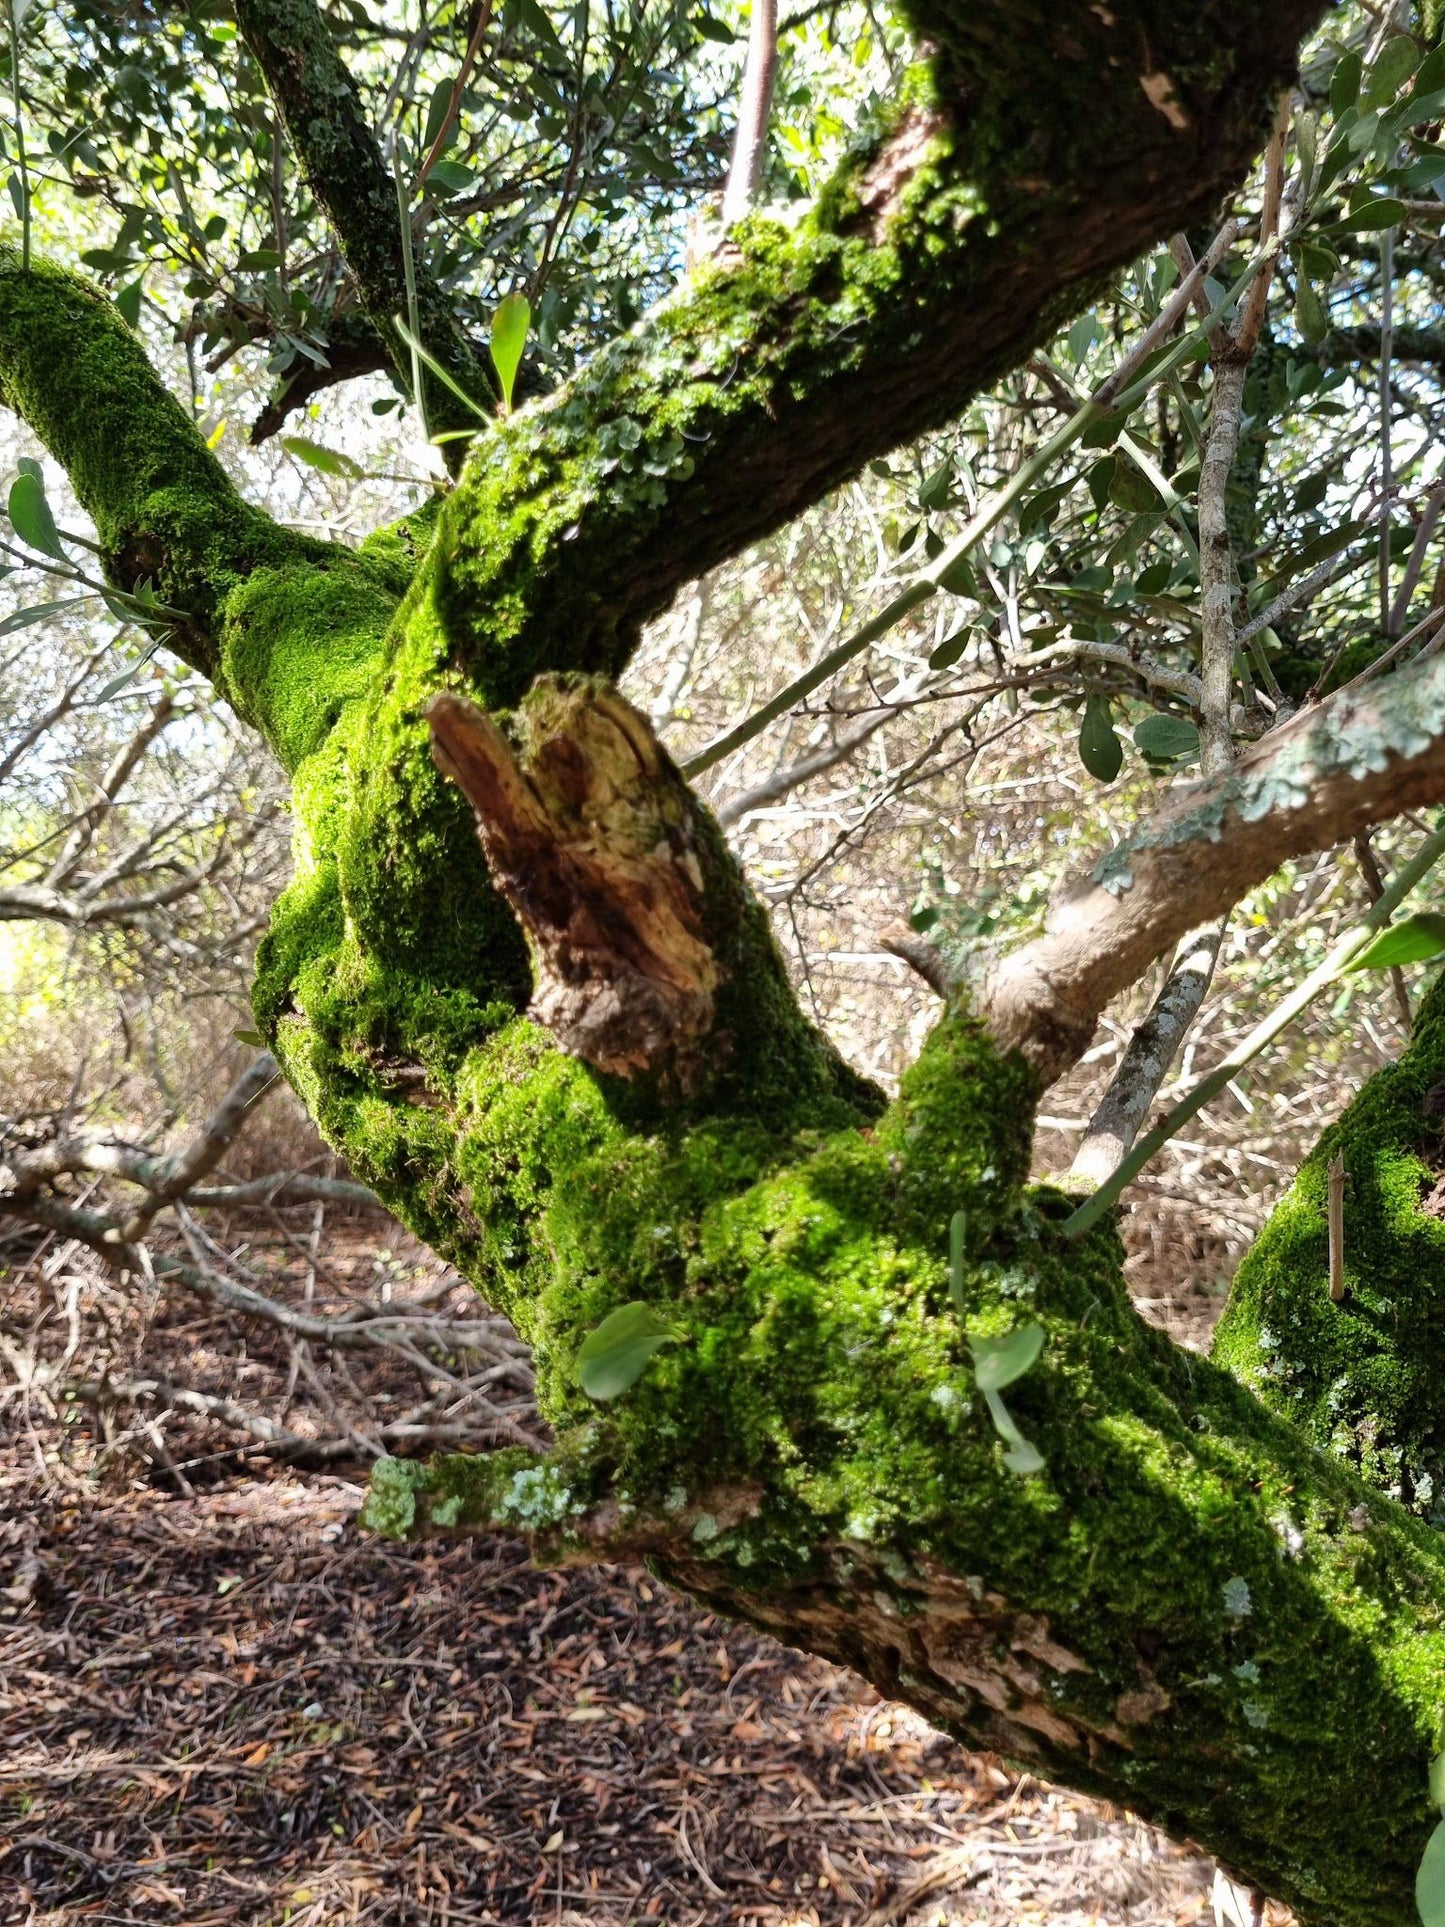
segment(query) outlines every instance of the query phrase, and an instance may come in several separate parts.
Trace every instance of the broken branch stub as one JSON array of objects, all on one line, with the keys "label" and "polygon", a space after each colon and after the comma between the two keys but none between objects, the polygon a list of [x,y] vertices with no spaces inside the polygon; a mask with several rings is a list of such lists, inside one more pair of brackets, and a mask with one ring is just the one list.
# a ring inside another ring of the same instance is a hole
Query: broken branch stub
[{"label": "broken branch stub", "polygon": [[496,883],[526,931],[537,971],[532,1010],[564,1050],[613,1075],[671,1073],[686,1090],[699,1081],[701,1044],[712,1029],[722,969],[706,936],[704,911],[709,892],[728,880],[714,875],[695,800],[646,720],[606,684],[542,677],[503,728],[492,715],[455,694],[439,694],[426,707],[434,759],[472,804],[482,846]]}]

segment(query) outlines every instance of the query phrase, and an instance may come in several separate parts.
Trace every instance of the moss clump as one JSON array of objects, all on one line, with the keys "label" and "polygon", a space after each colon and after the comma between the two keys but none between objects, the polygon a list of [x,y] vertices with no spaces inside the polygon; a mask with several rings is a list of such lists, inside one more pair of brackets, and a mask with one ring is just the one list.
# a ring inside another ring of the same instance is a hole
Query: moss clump
[{"label": "moss clump", "polygon": [[[1437,981],[1419,1012],[1409,1048],[1399,1062],[1378,1073],[1310,1156],[1240,1267],[1215,1342],[1214,1355],[1272,1408],[1375,1485],[1445,1528],[1445,1220],[1437,1203],[1425,1208],[1445,1166],[1445,984]],[[1338,1305],[1328,1298],[1327,1166],[1337,1153],[1343,1155],[1347,1176],[1344,1241],[1346,1296]]]}]

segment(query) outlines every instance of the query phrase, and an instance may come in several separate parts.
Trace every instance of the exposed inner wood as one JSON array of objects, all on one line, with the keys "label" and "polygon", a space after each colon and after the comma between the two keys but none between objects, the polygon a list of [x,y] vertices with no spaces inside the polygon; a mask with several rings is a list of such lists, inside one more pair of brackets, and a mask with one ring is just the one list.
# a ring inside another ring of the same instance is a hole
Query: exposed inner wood
[{"label": "exposed inner wood", "polygon": [[705,938],[701,912],[705,887],[695,806],[683,780],[643,717],[610,689],[543,682],[515,718],[515,742],[486,711],[456,695],[438,694],[427,707],[435,760],[472,803],[481,842],[496,881],[527,933],[538,971],[533,1010],[565,1050],[611,1073],[627,1077],[670,1067],[688,1084],[693,1051],[711,1027],[721,968]]}]

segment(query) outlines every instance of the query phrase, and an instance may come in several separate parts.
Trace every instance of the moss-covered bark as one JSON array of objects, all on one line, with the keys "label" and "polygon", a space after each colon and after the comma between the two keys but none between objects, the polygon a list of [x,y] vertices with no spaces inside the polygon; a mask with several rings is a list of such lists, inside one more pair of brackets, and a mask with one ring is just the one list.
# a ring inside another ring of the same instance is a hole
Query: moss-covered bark
[{"label": "moss-covered bark", "polygon": [[[1321,1139],[1240,1268],[1216,1340],[1215,1357],[1319,1446],[1439,1528],[1445,1526],[1445,981],[1441,978],[1423,1005],[1406,1055],[1373,1078],[1342,1119]],[[1327,1167],[1339,1155],[1346,1171],[1344,1254],[1346,1293],[1337,1305],[1328,1296]]]},{"label": "moss-covered bark", "polygon": [[[410,352],[394,323],[410,311],[397,193],[323,13],[313,0],[236,0],[235,18],[248,48],[260,66],[312,192],[335,233],[368,314],[402,379],[411,386],[413,365]],[[424,258],[413,261],[412,284],[422,342],[462,391],[483,404],[496,392],[491,370],[478,359]],[[475,430],[477,418],[434,373],[422,371],[428,423],[433,433]],[[448,459],[460,466],[460,443],[446,444]],[[412,182],[404,187],[409,209]]]},{"label": "moss-covered bark", "polygon": [[[511,913],[491,888],[465,801],[433,765],[425,713],[439,691],[514,709],[541,671],[617,672],[640,620],[690,574],[791,513],[871,454],[941,418],[1054,325],[1109,266],[1196,212],[1244,165],[1309,6],[993,3],[917,11],[937,49],[796,229],[757,216],[701,276],[563,390],[493,434],[444,508],[415,579],[416,529],[389,532],[355,556],[289,536],[241,505],[105,306],[64,277],[0,262],[0,387],[72,471],[121,578],[143,553],[168,600],[194,614],[181,641],[279,748],[294,773],[298,865],[261,956],[255,1006],[268,1038],[327,1134],[411,1225],[504,1308],[536,1349],[540,1400],[561,1441],[546,1464],[503,1458],[384,1473],[372,1516],[380,1526],[517,1525],[563,1554],[641,1547],[677,1582],[863,1671],[949,1728],[1188,1832],[1317,1921],[1403,1923],[1431,1814],[1425,1774],[1445,1693],[1445,1552],[1438,1537],[1221,1368],[1178,1353],[1131,1313],[1111,1232],[1063,1245],[1056,1198],[1026,1189],[1035,1075],[959,1012],[938,1028],[893,1106],[848,1072],[796,1008],[755,904],[720,922],[716,1022],[730,1047],[705,1081],[610,1077],[567,1055],[527,1013],[530,959]],[[595,1407],[574,1382],[578,1346],[610,1310],[637,1299],[660,1310],[682,1335],[621,1400]],[[1045,1353],[1007,1400],[1046,1461],[1038,1477],[1015,1477],[976,1389],[967,1342],[1040,1324]],[[948,1225],[961,1209],[969,1227],[959,1309],[947,1293]]]}]

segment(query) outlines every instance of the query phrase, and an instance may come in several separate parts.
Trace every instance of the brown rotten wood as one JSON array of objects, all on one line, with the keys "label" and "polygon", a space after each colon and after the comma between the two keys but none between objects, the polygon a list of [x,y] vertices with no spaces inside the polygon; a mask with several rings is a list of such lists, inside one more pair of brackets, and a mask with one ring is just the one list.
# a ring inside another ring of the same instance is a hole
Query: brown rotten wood
[{"label": "brown rotten wood", "polygon": [[568,687],[543,681],[517,720],[517,745],[475,704],[446,693],[433,698],[427,709],[435,760],[471,802],[491,874],[530,937],[538,973],[533,1009],[564,1050],[623,1077],[670,1066],[686,1087],[694,1081],[697,1048],[711,1028],[722,968],[705,935],[704,899],[710,885],[740,892],[743,885],[728,863],[718,863],[704,835],[698,804],[644,717],[610,689]]},{"label": "brown rotten wood", "polygon": [[1043,935],[993,964],[982,986],[979,1005],[1000,1044],[1021,1050],[1049,1082],[1062,1075],[1083,1054],[1103,1008],[1189,930],[1220,916],[1288,859],[1351,840],[1376,823],[1445,800],[1445,659],[1438,656],[1308,708],[1240,755],[1231,769],[1181,789],[1151,818],[1052,902]]}]

